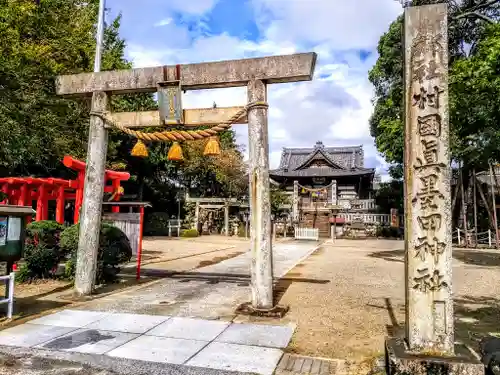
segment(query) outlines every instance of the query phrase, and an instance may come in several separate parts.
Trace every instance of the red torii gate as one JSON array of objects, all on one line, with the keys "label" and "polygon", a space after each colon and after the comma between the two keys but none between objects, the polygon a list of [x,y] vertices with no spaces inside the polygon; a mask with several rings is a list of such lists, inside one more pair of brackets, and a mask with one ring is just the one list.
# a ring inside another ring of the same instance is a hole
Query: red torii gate
[{"label": "red torii gate", "polygon": [[[83,189],[84,185],[86,164],[67,155],[62,161],[65,166],[78,172],[77,180],[67,180],[56,178],[11,177],[0,178],[1,191],[8,197],[1,204],[8,204],[24,206],[32,206],[32,201],[37,200],[36,213],[36,221],[48,220],[48,204],[49,200],[56,200],[56,221],[62,224],[64,223],[64,215],[65,201],[70,200],[75,200],[74,223],[78,223],[79,219],[80,208],[83,202]],[[112,200],[119,201],[123,191],[121,185],[121,181],[127,181],[130,177],[130,173],[105,170],[105,182],[111,181],[111,185],[105,185],[104,192],[113,194]],[[119,206],[112,206],[112,212],[119,212]]]}]

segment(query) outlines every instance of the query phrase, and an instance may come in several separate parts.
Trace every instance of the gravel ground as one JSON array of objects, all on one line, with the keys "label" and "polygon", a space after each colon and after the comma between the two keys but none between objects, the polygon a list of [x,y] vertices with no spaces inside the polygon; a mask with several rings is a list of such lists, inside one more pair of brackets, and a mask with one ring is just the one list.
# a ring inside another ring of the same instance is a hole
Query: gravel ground
[{"label": "gravel ground", "polygon": [[[328,244],[290,272],[287,277],[311,278],[310,282],[290,282],[282,287],[285,291],[280,303],[291,306],[287,319],[297,322],[297,329],[288,350],[305,355],[356,360],[374,358],[381,354],[385,337],[390,333],[400,331],[404,323],[404,283],[403,242],[383,240],[338,240],[334,245]],[[454,249],[453,276],[455,303],[456,337],[477,348],[474,338],[497,330],[500,313],[500,284],[494,280],[500,280],[500,256],[494,251],[479,251]]]},{"label": "gravel ground", "polygon": [[3,375],[117,375],[116,373],[104,370],[99,370],[93,369],[86,365],[60,360],[52,360],[29,356],[17,356],[2,354],[0,354],[0,374]]}]

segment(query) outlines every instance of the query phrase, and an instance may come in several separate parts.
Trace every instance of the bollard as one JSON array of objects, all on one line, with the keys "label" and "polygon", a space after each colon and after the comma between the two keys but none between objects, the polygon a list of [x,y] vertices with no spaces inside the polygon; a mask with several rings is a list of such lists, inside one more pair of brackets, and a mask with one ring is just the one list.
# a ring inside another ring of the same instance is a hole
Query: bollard
[{"label": "bollard", "polygon": [[460,228],[457,228],[458,244],[460,247],[461,243],[461,239]]},{"label": "bollard", "polygon": [[5,292],[6,291],[4,299],[0,300],[0,304],[7,304],[7,319],[11,319],[13,314],[14,300],[14,292],[15,276],[15,272],[12,272],[8,275],[4,276],[0,276],[0,280],[4,281],[6,284]]},{"label": "bollard", "polygon": [[15,275],[15,273],[11,272],[9,276],[10,276],[8,281],[9,289],[8,297],[9,303],[8,301],[7,318],[11,319],[13,314],[14,296]]},{"label": "bollard", "polygon": [[488,229],[488,244],[490,248],[492,246],[491,233],[491,229]]}]

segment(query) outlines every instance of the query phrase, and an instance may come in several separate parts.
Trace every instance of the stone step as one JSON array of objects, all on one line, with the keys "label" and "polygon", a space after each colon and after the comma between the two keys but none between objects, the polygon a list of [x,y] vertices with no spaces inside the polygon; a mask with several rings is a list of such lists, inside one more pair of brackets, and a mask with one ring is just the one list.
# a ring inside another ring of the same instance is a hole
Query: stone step
[{"label": "stone step", "polygon": [[275,372],[275,375],[345,375],[345,361],[341,360],[310,357],[285,353],[281,359]]}]

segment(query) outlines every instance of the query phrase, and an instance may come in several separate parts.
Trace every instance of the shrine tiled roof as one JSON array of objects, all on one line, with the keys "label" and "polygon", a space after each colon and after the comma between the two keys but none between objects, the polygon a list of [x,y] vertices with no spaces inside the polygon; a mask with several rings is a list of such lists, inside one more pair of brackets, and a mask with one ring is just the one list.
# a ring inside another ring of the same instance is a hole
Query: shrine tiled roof
[{"label": "shrine tiled roof", "polygon": [[376,173],[374,168],[358,168],[347,170],[343,169],[319,168],[310,168],[308,169],[298,170],[292,171],[288,171],[280,169],[270,171],[270,176],[289,177],[330,177],[353,176],[359,176],[372,174]]},{"label": "shrine tiled roof", "polygon": [[[364,152],[362,146],[346,147],[325,147],[321,142],[317,142],[313,148],[284,148],[282,152],[279,168],[275,170],[270,171],[270,176],[291,177],[320,177],[358,176],[376,173],[373,168],[364,168]],[[316,165],[312,166],[315,162],[321,161],[321,166]]]}]

